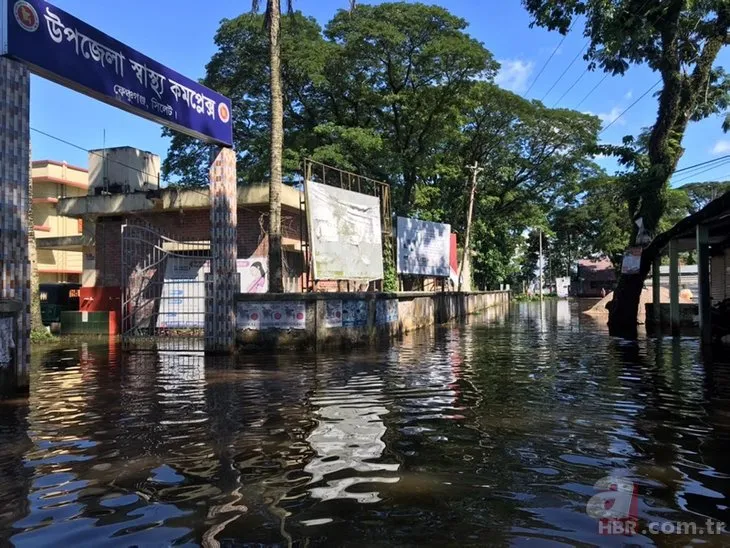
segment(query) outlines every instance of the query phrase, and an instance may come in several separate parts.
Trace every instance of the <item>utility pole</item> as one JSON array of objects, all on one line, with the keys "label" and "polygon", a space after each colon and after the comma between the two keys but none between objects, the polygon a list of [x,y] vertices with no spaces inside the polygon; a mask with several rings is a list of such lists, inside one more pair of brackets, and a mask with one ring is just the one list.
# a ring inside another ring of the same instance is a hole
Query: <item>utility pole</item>
[{"label": "utility pole", "polygon": [[464,248],[461,263],[459,268],[458,285],[458,292],[462,291],[463,276],[465,263],[469,254],[472,221],[475,196],[479,172],[480,173],[485,169],[480,167],[476,160],[473,166],[466,166],[472,173],[472,177],[470,195],[467,217],[467,221]]},{"label": "utility pole", "polygon": [[539,272],[540,272],[539,277],[539,282],[540,286],[539,288],[540,300],[544,299],[543,298],[543,274],[544,266],[543,253],[543,249],[542,230],[540,230],[539,237],[539,261],[540,265]]}]

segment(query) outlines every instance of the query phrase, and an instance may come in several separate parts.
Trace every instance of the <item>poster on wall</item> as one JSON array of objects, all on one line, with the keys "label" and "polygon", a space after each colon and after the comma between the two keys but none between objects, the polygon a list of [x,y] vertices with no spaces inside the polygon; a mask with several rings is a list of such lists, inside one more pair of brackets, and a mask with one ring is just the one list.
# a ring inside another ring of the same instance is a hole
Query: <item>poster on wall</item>
[{"label": "poster on wall", "polygon": [[305,185],[307,212],[315,280],[377,280],[383,278],[382,238],[379,198],[318,183],[307,181]]},{"label": "poster on wall", "polygon": [[248,330],[265,330],[269,329],[288,330],[304,330],[306,326],[306,313],[305,302],[283,301],[281,302],[239,302],[237,309],[237,325],[239,329]]},{"label": "poster on wall", "polygon": [[555,279],[556,287],[556,293],[558,297],[563,299],[569,297],[570,277],[560,277]]},{"label": "poster on wall", "polygon": [[392,324],[398,321],[398,301],[394,299],[390,299],[388,300],[380,300],[376,301],[376,324],[380,326]]},{"label": "poster on wall", "polygon": [[269,287],[268,264],[268,258],[264,257],[252,257],[248,259],[237,259],[237,271],[240,276],[241,286],[240,293],[267,293]]},{"label": "poster on wall", "polygon": [[343,323],[343,304],[342,300],[327,300],[325,303],[325,328],[333,328],[342,327]]},{"label": "poster on wall", "polygon": [[191,328],[203,328],[205,323],[205,289],[204,278],[206,270],[206,260],[198,257],[169,256],[166,262],[164,277],[157,319],[157,327],[170,329]]},{"label": "poster on wall", "polygon": [[451,253],[451,225],[424,221],[401,217],[397,218],[397,263],[398,273],[412,275],[442,277],[449,277],[451,269],[450,257]]},{"label": "poster on wall", "polygon": [[640,271],[643,248],[638,246],[628,248],[623,257],[622,270],[622,274],[638,274]]},{"label": "poster on wall", "polygon": [[360,299],[356,300],[345,300],[342,304],[342,327],[363,327],[367,326],[368,320],[368,304],[365,300]]},{"label": "poster on wall", "polygon": [[[165,274],[157,322],[158,328],[204,328],[205,300],[205,275],[210,273],[210,261],[197,257],[171,256],[166,261]],[[237,259],[237,271],[240,276],[240,293],[266,293],[268,289],[268,262],[266,257],[251,257],[250,259]]]}]

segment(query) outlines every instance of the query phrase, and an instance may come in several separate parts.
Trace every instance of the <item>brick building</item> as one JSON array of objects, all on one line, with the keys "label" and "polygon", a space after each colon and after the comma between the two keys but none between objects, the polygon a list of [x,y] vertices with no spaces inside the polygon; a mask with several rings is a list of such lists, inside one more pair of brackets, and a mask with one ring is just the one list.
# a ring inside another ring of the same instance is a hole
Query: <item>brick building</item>
[{"label": "brick building", "polygon": [[[210,199],[207,189],[194,190],[155,189],[121,194],[101,194],[60,200],[58,206],[61,215],[83,220],[84,235],[75,242],[83,248],[83,269],[81,299],[81,309],[87,311],[121,311],[122,277],[131,274],[122,272],[122,225],[126,223],[143,224],[170,239],[188,243],[200,241],[204,248],[210,241]],[[238,258],[268,257],[268,239],[267,235],[269,187],[265,184],[238,187]],[[285,185],[282,195],[282,217],[285,287],[288,292],[298,292],[302,290],[304,263],[302,255],[301,191]]]}]

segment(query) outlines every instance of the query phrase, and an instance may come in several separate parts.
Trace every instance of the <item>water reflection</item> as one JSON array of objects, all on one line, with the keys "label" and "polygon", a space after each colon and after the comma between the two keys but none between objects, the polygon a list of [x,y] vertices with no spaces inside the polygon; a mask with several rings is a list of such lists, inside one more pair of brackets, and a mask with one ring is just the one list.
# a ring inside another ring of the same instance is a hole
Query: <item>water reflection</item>
[{"label": "water reflection", "polygon": [[[324,501],[349,498],[364,504],[380,501],[378,491],[369,489],[380,483],[395,483],[400,479],[396,476],[377,476],[370,473],[398,471],[399,463],[377,462],[383,455],[386,446],[382,438],[386,431],[382,418],[388,411],[384,405],[383,384],[375,375],[354,375],[342,388],[328,387],[316,392],[311,403],[319,407],[315,412],[319,424],[306,439],[317,455],[305,465],[304,472],[311,474],[312,486],[309,491],[312,497]],[[343,471],[349,472],[347,477],[329,479],[321,487],[317,485]],[[364,489],[352,490],[356,485],[362,485]]]},{"label": "water reflection", "polygon": [[[639,485],[639,521],[729,519],[730,467],[730,367],[725,356],[704,354],[696,339],[644,339],[632,344],[614,340],[579,314],[577,303],[563,301],[491,310],[460,325],[413,333],[394,346],[348,354],[242,355],[235,360],[207,358],[195,351],[184,355],[169,351],[125,355],[110,347],[84,344],[34,355],[31,400],[0,402],[0,536],[18,546],[99,545],[249,545],[514,544],[529,542],[602,545],[627,541],[599,536],[596,522],[584,512],[596,481],[612,473]],[[637,536],[630,542],[688,544],[691,537],[663,538]],[[703,538],[712,545],[725,538]]]}]

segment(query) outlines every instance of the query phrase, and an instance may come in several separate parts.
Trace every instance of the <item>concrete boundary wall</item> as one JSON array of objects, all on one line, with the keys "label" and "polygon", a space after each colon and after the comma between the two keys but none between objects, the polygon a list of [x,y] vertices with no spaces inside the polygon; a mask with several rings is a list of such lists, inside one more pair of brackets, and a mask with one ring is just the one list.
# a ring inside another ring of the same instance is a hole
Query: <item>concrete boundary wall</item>
[{"label": "concrete boundary wall", "polygon": [[446,292],[438,293],[407,292],[395,293],[319,293],[297,294],[237,294],[236,299],[237,321],[237,342],[239,346],[257,348],[315,348],[329,346],[347,346],[369,344],[383,339],[396,338],[408,332],[462,318],[496,306],[510,303],[510,292],[505,291],[465,293]]}]

